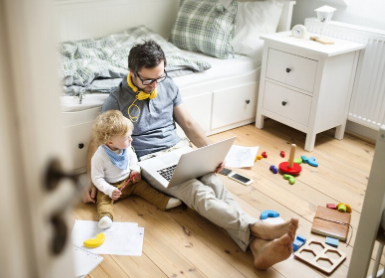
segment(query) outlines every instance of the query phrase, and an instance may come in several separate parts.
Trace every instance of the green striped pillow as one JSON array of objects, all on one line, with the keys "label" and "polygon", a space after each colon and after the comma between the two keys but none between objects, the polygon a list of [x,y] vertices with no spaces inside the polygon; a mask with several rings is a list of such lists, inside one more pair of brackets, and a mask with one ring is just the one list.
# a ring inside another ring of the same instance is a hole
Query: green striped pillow
[{"label": "green striped pillow", "polygon": [[234,34],[235,24],[235,20],[238,8],[237,1],[233,0],[227,7],[216,1],[208,0],[181,0],[180,6],[176,21],[171,32],[170,41],[179,48],[197,52],[201,52],[208,55],[223,59],[227,58],[233,54],[233,49],[231,42]]}]

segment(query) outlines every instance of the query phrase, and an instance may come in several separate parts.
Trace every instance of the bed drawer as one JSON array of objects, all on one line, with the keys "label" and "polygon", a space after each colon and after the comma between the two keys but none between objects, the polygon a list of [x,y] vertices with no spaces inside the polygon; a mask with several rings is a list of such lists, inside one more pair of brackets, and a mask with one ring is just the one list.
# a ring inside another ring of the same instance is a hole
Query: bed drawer
[{"label": "bed drawer", "polygon": [[69,142],[70,155],[69,156],[70,162],[74,169],[82,168],[86,166],[86,156],[89,144],[91,140],[92,136],[92,132],[91,132],[93,121],[63,128],[67,137],[67,141]]},{"label": "bed drawer", "polygon": [[181,90],[183,101],[187,109],[193,118],[202,128],[206,132],[210,131],[211,114],[212,100],[212,96],[211,92],[205,93],[199,95],[188,97],[183,97],[183,90]]},{"label": "bed drawer", "polygon": [[265,83],[265,92],[263,102],[263,108],[288,119],[306,126],[308,125],[312,99],[310,96],[287,88],[267,81]]},{"label": "bed drawer", "polygon": [[317,65],[317,61],[302,57],[290,54],[280,51],[273,49],[269,49],[268,56],[267,68],[266,77],[286,84],[309,92],[313,92],[314,83],[316,74]]},{"label": "bed drawer", "polygon": [[82,123],[86,123],[92,121],[96,118],[99,113],[101,109],[101,106],[97,107],[95,107],[84,110],[71,112],[62,112],[63,124],[64,127],[67,127],[77,125]]},{"label": "bed drawer", "polygon": [[213,102],[213,106],[212,121],[211,128],[215,129],[230,125],[239,122],[252,119],[253,122],[256,111],[256,104],[258,88],[259,82],[253,82],[247,84],[218,91],[214,92]]}]

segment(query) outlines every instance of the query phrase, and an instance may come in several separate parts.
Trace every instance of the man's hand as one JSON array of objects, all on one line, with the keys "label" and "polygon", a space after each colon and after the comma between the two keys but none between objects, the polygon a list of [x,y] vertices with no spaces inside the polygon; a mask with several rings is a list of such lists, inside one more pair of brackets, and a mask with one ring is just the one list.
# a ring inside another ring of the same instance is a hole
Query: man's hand
[{"label": "man's hand", "polygon": [[133,183],[136,183],[141,181],[141,173],[137,171],[134,171],[132,172],[130,177],[131,177]]},{"label": "man's hand", "polygon": [[120,198],[120,197],[122,194],[120,190],[118,189],[114,189],[113,193],[112,191],[112,195],[111,199],[115,201]]},{"label": "man's hand", "polygon": [[96,187],[92,184],[91,184],[83,190],[82,195],[82,202],[86,204],[87,203],[95,203],[96,189]]},{"label": "man's hand", "polygon": [[216,168],[215,173],[218,174],[225,166],[225,162],[223,162]]}]

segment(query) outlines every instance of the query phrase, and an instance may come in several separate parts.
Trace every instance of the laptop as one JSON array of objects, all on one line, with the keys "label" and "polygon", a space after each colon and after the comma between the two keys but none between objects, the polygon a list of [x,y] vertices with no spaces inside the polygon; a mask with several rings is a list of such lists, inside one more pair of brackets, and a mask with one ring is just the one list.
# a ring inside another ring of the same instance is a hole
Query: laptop
[{"label": "laptop", "polygon": [[166,188],[169,188],[183,183],[191,179],[198,178],[202,176],[215,171],[219,164],[223,162],[235,139],[234,137],[228,139],[197,149],[193,149],[189,147],[185,147],[157,157],[155,157],[139,162],[139,164],[142,168],[142,172],[150,176]]}]

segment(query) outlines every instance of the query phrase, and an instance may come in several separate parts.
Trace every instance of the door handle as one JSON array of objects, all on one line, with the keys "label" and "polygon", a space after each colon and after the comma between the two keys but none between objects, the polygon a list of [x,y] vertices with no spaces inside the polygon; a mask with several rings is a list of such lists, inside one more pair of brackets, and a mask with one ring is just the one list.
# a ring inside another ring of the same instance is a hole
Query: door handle
[{"label": "door handle", "polygon": [[70,179],[73,183],[77,190],[82,190],[84,185],[85,185],[85,180],[82,176],[75,174],[67,173],[62,170],[61,164],[59,160],[57,159],[53,159],[49,162],[45,176],[45,180],[44,184],[46,189],[49,191],[54,190],[59,184],[62,179]]},{"label": "door handle", "polygon": [[60,214],[56,214],[52,215],[50,220],[51,224],[53,227],[53,235],[50,248],[51,248],[51,253],[54,255],[59,255],[64,249],[68,238],[68,234],[66,222],[63,219],[62,215]]},{"label": "door handle", "polygon": [[[60,202],[56,203],[56,207],[52,210],[52,214],[49,218],[50,223],[52,226],[52,232],[53,234],[51,240],[50,247],[52,255],[59,255],[65,248],[68,238],[68,231],[66,222],[64,219],[64,213],[67,209],[73,202],[75,198],[71,195],[65,199],[61,199]],[[66,179],[71,180],[76,189],[76,195],[80,195],[81,191],[82,191],[86,184],[86,179],[84,175],[80,175],[69,173],[63,172],[61,165],[60,160],[56,159],[52,159],[48,164],[47,169],[45,175],[44,186],[46,190],[51,191],[55,190],[60,183],[62,179]]]}]

